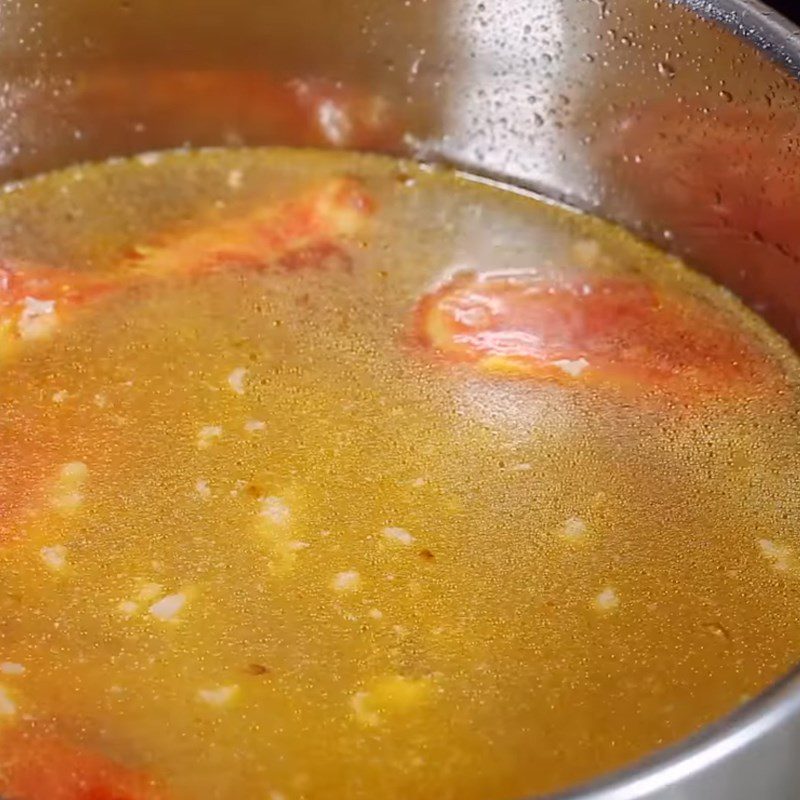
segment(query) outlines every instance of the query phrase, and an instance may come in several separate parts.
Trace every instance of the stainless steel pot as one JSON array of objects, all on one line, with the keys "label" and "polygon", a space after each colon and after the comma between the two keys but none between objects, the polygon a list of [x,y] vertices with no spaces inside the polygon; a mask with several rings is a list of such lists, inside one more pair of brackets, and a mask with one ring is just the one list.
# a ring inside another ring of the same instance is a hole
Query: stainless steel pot
[{"label": "stainless steel pot", "polygon": [[[271,75],[331,78],[384,95],[405,119],[407,153],[442,160],[560,198],[622,223],[676,251],[736,291],[796,344],[800,344],[800,108],[796,75],[800,74],[800,31],[752,0],[275,0],[71,0],[0,0],[0,178],[9,180],[80,160],[185,144],[288,143],[286,131],[233,112],[222,96],[207,97],[201,114],[174,113],[150,101],[154,69],[268,71]],[[800,797],[800,675],[800,670],[726,719],[683,744],[588,787],[560,796],[565,800],[795,800]],[[117,76],[115,102],[102,95],[87,103],[79,87],[112,73]]]}]

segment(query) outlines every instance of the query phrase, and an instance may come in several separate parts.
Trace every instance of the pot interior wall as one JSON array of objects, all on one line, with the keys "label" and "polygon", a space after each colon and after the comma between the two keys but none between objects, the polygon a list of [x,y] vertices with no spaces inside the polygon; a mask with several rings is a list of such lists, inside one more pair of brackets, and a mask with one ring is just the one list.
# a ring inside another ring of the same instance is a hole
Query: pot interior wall
[{"label": "pot interior wall", "polygon": [[[349,0],[296,0],[259,3],[248,0],[72,0],[44,0],[36,4],[2,1],[0,101],[5,111],[0,127],[0,179],[15,179],[77,161],[185,145],[298,143],[274,117],[257,113],[270,100],[260,91],[227,91],[261,75],[278,84],[294,78],[332,80],[385,98],[401,119],[407,136],[392,148],[447,161],[562,198],[634,228],[679,253],[741,295],[796,344],[800,344],[800,198],[798,88],[790,73],[793,51],[778,22],[733,0],[719,0],[714,21],[698,15],[699,3],[672,3],[659,0]],[[195,104],[165,101],[163,75],[176,75],[198,87],[210,79],[212,88]],[[752,46],[753,41],[770,50],[767,56]]]}]

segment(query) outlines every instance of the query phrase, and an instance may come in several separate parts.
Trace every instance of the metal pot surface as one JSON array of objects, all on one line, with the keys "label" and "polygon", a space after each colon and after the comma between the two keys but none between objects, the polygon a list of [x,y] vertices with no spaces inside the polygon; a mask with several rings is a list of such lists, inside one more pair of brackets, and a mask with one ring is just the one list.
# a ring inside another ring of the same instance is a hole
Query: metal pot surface
[{"label": "metal pot surface", "polygon": [[[184,145],[297,143],[286,124],[248,114],[225,91],[225,77],[266,75],[345,84],[386,99],[404,133],[390,141],[328,136],[328,144],[391,150],[457,166],[562,199],[627,226],[681,255],[740,295],[793,343],[800,346],[800,224],[800,30],[753,0],[295,0],[258,3],[251,0],[41,0],[37,3],[3,0],[0,4],[0,105],[0,179],[11,180],[78,161]],[[759,698],[687,742],[588,787],[560,796],[560,800],[798,800],[800,791],[800,669]],[[204,99],[191,114],[158,101],[156,87],[165,71],[200,89]],[[90,87],[113,85],[112,96]]]}]

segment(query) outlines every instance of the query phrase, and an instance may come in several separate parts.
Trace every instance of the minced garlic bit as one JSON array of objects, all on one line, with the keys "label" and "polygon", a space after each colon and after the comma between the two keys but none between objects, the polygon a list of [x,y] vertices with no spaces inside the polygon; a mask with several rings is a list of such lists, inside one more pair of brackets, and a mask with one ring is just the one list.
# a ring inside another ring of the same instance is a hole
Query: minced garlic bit
[{"label": "minced garlic bit", "polygon": [[256,531],[262,537],[269,547],[268,571],[276,577],[286,576],[295,569],[299,553],[311,545],[307,542],[291,538],[292,529],[290,525],[292,518],[292,511],[286,500],[278,496],[269,496],[259,498],[260,507],[256,524]]},{"label": "minced garlic bit", "polygon": [[106,395],[102,393],[96,393],[93,398],[93,402],[95,406],[102,409],[106,407],[108,403],[108,399]]},{"label": "minced garlic bit", "polygon": [[225,706],[233,700],[239,692],[239,686],[235,684],[209,689],[198,689],[197,696],[199,700],[209,705],[217,707]]},{"label": "minced garlic bit", "polygon": [[83,502],[84,498],[83,490],[88,476],[88,469],[85,463],[78,461],[74,461],[63,465],[60,470],[50,498],[50,503],[53,508],[64,514],[70,514],[76,511]]},{"label": "minced garlic bit", "polygon": [[63,389],[54,393],[51,398],[52,402],[59,404],[63,403],[69,396],[69,392]]},{"label": "minced garlic bit", "polygon": [[9,717],[14,715],[17,710],[17,705],[11,698],[8,692],[4,687],[0,686],[0,717]]},{"label": "minced garlic bit", "polygon": [[579,377],[589,365],[589,362],[583,357],[574,360],[566,359],[562,359],[551,362],[553,365],[572,377]]},{"label": "minced garlic bit", "polygon": [[268,796],[268,800],[288,800],[287,796],[283,792],[277,791],[271,791]]},{"label": "minced garlic bit", "polygon": [[48,546],[42,547],[39,552],[41,558],[47,567],[54,571],[60,571],[65,567],[67,559],[67,549],[62,545]]},{"label": "minced garlic bit", "polygon": [[422,678],[414,679],[398,675],[388,675],[377,679],[367,686],[365,690],[356,692],[351,698],[350,703],[354,716],[360,724],[371,727],[379,725],[387,717],[392,715],[411,712],[418,708],[428,699],[432,687],[430,680]]},{"label": "minced garlic bit", "polygon": [[759,539],[758,544],[762,554],[772,565],[775,570],[784,572],[789,570],[792,562],[793,552],[789,546],[777,544],[772,540],[766,539]]},{"label": "minced garlic bit", "polygon": [[334,590],[340,592],[354,592],[359,589],[361,581],[361,576],[357,571],[353,570],[341,572],[335,575],[331,581],[331,585]]},{"label": "minced garlic bit", "polygon": [[350,703],[354,716],[358,722],[363,725],[373,727],[379,725],[381,721],[380,715],[375,711],[370,710],[370,697],[368,692],[362,691],[358,691],[351,698]]},{"label": "minced garlic bit", "polygon": [[135,615],[139,609],[139,604],[131,600],[126,600],[120,602],[117,606],[117,610],[125,617],[129,618]]},{"label": "minced garlic bit", "polygon": [[207,449],[217,440],[221,438],[223,434],[223,430],[221,426],[203,426],[198,433],[197,443],[198,449]]},{"label": "minced garlic bit", "polygon": [[415,542],[415,537],[405,529],[398,527],[385,527],[382,531],[381,535],[385,539],[405,546],[409,546]]},{"label": "minced garlic bit", "polygon": [[32,297],[24,297],[23,302],[23,309],[19,317],[17,325],[19,335],[24,340],[39,340],[47,337],[52,334],[58,324],[58,319],[55,312],[56,302],[52,300],[43,300]]},{"label": "minced garlic bit", "polygon": [[158,619],[167,622],[174,621],[177,616],[186,604],[187,598],[186,594],[182,593],[175,593],[164,597],[150,606],[149,613]]},{"label": "minced garlic bit", "polygon": [[239,395],[243,395],[245,392],[245,382],[247,375],[247,369],[243,367],[240,367],[235,369],[228,375],[227,382],[232,391]]},{"label": "minced garlic bit", "polygon": [[596,609],[602,612],[609,612],[615,610],[619,605],[620,601],[617,592],[612,588],[608,587],[599,593],[594,600],[594,605]]},{"label": "minced garlic bit", "polygon": [[239,189],[242,184],[243,173],[241,169],[231,169],[228,173],[226,182],[229,188],[233,190]]},{"label": "minced garlic bit", "polygon": [[572,542],[577,542],[583,539],[587,532],[587,526],[584,520],[579,517],[575,516],[567,519],[560,528],[559,533],[565,540]]},{"label": "minced garlic bit", "polygon": [[204,479],[198,479],[195,484],[195,489],[197,493],[201,498],[205,499],[209,499],[211,496],[211,490],[208,481]]},{"label": "minced garlic bit", "polygon": [[251,433],[265,430],[266,426],[266,423],[260,420],[249,420],[245,422],[244,427],[245,431]]},{"label": "minced garlic bit", "polygon": [[288,505],[282,498],[275,496],[262,497],[260,501],[261,507],[259,512],[259,516],[267,520],[274,525],[285,526],[289,524],[291,517],[291,510]]},{"label": "minced garlic bit", "polygon": [[369,609],[368,616],[375,620],[379,620],[383,618],[383,614],[380,610],[376,608]]},{"label": "minced garlic bit", "polygon": [[23,674],[26,672],[26,668],[22,664],[14,662],[0,662],[0,673],[7,675],[18,676]]}]

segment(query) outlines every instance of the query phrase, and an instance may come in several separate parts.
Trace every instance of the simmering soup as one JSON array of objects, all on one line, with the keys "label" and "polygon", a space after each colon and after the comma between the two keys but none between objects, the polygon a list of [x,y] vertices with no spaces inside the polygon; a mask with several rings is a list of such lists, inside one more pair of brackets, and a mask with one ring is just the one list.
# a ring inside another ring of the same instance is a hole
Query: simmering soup
[{"label": "simmering soup", "polygon": [[727,292],[615,227],[564,208],[465,177],[378,157],[255,149],[170,153],[76,168],[9,187],[0,201],[0,790],[6,800],[494,800],[563,790],[668,745],[738,706],[788,670],[800,654],[800,436],[798,362],[786,344]]}]

